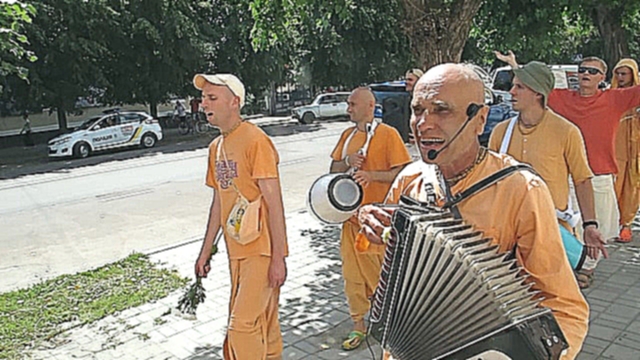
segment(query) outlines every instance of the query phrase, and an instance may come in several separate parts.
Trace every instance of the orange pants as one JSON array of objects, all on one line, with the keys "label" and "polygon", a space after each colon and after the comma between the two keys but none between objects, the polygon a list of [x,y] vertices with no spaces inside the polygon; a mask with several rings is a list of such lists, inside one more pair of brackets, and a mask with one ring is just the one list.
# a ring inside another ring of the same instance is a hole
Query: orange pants
[{"label": "orange pants", "polygon": [[375,250],[369,250],[366,252],[360,252],[355,249],[355,240],[359,230],[359,226],[348,221],[343,224],[341,236],[341,246],[342,266],[345,289],[345,294],[349,305],[351,318],[355,322],[362,320],[370,308],[370,299],[378,283],[382,263],[384,254],[383,253],[384,247],[380,246],[370,245]]},{"label": "orange pants", "polygon": [[630,163],[626,161],[624,162],[619,162],[619,172],[615,184],[615,189],[620,215],[620,225],[626,226],[630,226],[634,219],[639,208],[640,196],[640,192],[637,186],[632,183],[629,173],[629,169]]},{"label": "orange pants", "polygon": [[283,344],[278,315],[279,288],[270,288],[268,280],[268,273],[271,257],[259,256],[241,259],[229,260],[231,277],[231,296],[229,310],[229,319],[227,333],[223,348],[224,360],[269,360],[282,359]]}]

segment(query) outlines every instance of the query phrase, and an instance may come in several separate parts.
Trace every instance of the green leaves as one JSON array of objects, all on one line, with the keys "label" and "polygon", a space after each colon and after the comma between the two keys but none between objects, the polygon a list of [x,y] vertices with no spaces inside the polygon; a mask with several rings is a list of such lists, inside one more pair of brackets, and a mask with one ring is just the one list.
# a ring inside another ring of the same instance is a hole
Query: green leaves
[{"label": "green leaves", "polygon": [[295,69],[295,73],[291,73],[293,80],[308,85],[313,85],[322,87],[340,85],[351,87],[374,81],[381,81],[396,78],[402,75],[411,62],[408,39],[404,36],[399,18],[401,11],[397,1],[368,0],[310,1],[312,0],[278,1],[253,0],[251,3],[252,15],[255,20],[252,33],[253,45],[260,50],[271,49],[283,50],[289,68]]},{"label": "green leaves", "polygon": [[[10,3],[4,1],[0,3],[0,78],[10,75],[16,75],[25,80],[27,77],[27,70],[24,66],[24,62],[33,61],[37,59],[34,54],[24,47],[28,44],[28,39],[24,32],[24,25],[31,23],[31,18],[35,13],[34,7],[18,1]],[[2,93],[2,88],[0,88],[0,93]]]},{"label": "green leaves", "polygon": [[175,272],[157,268],[155,264],[150,263],[146,256],[139,254],[134,254],[121,261],[93,270],[73,275],[66,275],[38,284],[26,289],[0,294],[0,358],[16,358],[27,349],[32,348],[42,341],[50,339],[68,327],[78,326],[98,320],[108,315],[164,297],[173,291],[186,284],[186,279],[180,278]]},{"label": "green leaves", "polygon": [[[615,44],[619,37],[608,38],[597,25],[596,16],[608,13],[623,15],[618,19],[608,18],[608,25],[614,29],[623,26],[628,35],[638,33],[640,29],[640,22],[632,20],[639,17],[640,2],[618,0],[607,2],[591,0],[584,1],[580,0],[498,0],[485,2],[474,20],[474,25],[465,49],[464,58],[471,59],[484,65],[493,64],[503,66],[495,61],[492,50],[513,50],[518,56],[519,61],[541,60],[551,63],[572,63],[577,55],[608,57],[606,45],[610,44],[612,48],[624,49],[630,44],[632,50],[637,42],[621,43]],[[638,50],[624,55],[639,55]]]}]

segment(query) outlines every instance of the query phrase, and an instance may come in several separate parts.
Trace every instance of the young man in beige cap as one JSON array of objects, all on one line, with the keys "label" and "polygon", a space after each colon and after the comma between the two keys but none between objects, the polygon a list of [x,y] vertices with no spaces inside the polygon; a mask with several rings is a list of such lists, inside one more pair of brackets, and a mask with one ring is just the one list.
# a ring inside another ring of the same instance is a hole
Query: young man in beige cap
[{"label": "young man in beige cap", "polygon": [[[517,160],[531,165],[546,182],[553,199],[559,223],[572,232],[580,219],[575,205],[579,205],[583,225],[595,221],[594,196],[591,180],[593,175],[589,167],[582,135],[576,126],[547,108],[547,99],[555,84],[554,75],[545,63],[534,61],[514,70],[513,86],[511,90],[513,109],[519,112],[518,116],[497,125],[492,132],[489,144],[491,150],[509,154]],[[600,251],[607,256],[602,236],[595,226],[587,226],[583,234],[590,258],[597,258]],[[578,204],[571,204],[570,193],[569,174],[575,185]]]},{"label": "young man in beige cap", "polygon": [[[228,253],[231,278],[231,289],[228,330],[223,348],[225,360],[264,359],[281,359],[283,346],[278,317],[279,290],[286,277],[285,258],[288,252],[283,207],[278,169],[279,156],[269,137],[255,125],[242,121],[240,111],[245,99],[245,88],[238,78],[230,74],[199,74],[194,77],[194,86],[202,92],[202,107],[210,124],[220,129],[222,134],[209,145],[209,157],[206,184],[215,190],[202,249],[195,265],[196,276],[206,277],[210,269],[209,258],[216,235],[222,225]],[[235,211],[243,201],[255,204],[258,200],[260,209],[257,224],[257,233],[248,238],[233,229],[242,222],[229,223],[230,213],[235,212],[234,221],[250,211]]]},{"label": "young man in beige cap", "polygon": [[[618,165],[618,171],[615,183],[615,188],[620,216],[620,233],[616,241],[623,243],[629,243],[632,239],[632,232],[630,226],[634,219],[639,208],[640,194],[640,116],[640,107],[629,110],[623,116],[616,137],[616,158]],[[611,89],[626,88],[640,84],[638,73],[638,65],[634,59],[625,58],[619,61],[613,70],[613,78],[611,84]]]}]

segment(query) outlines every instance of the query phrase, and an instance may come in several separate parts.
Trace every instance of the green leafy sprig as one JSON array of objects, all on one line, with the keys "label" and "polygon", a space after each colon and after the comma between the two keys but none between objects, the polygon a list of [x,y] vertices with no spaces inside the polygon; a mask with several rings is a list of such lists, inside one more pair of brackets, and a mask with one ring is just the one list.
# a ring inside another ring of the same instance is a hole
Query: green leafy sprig
[{"label": "green leafy sprig", "polygon": [[[196,316],[196,312],[199,305],[204,302],[205,298],[206,298],[205,289],[202,284],[202,277],[196,275],[196,280],[186,291],[179,300],[176,309],[179,313],[181,315],[186,318],[195,320]],[[212,256],[218,252],[217,244],[213,244],[207,264],[209,264]]]}]

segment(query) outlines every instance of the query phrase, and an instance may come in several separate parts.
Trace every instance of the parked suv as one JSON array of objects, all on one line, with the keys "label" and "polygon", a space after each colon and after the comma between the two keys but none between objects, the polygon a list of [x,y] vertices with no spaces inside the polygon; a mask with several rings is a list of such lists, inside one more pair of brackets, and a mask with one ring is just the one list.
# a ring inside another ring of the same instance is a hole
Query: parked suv
[{"label": "parked suv", "polygon": [[348,106],[347,101],[350,93],[346,92],[338,92],[334,93],[326,93],[318,95],[311,104],[292,108],[292,117],[299,120],[303,124],[309,124],[318,119],[348,118],[347,109]]},{"label": "parked suv", "polygon": [[55,137],[48,142],[49,157],[58,157],[73,156],[84,158],[96,151],[138,145],[144,148],[153,147],[163,136],[162,130],[157,120],[143,112],[114,112],[93,117],[87,120],[72,132]]}]

